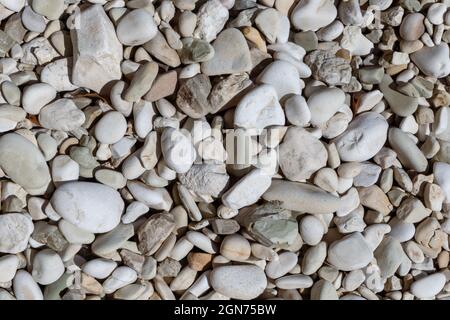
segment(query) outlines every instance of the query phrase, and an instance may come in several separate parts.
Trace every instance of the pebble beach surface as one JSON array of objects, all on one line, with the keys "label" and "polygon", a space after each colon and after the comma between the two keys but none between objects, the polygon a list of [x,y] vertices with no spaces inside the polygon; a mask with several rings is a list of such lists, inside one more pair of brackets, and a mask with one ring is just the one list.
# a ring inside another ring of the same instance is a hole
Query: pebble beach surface
[{"label": "pebble beach surface", "polygon": [[0,0],[0,300],[255,300],[450,300],[450,245],[450,0]]}]

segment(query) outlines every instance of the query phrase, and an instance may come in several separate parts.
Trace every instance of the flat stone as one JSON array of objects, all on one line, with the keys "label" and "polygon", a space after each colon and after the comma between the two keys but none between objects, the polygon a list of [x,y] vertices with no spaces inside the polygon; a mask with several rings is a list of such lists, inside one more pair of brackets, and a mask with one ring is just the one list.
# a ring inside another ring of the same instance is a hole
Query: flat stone
[{"label": "flat stone", "polygon": [[44,107],[40,110],[39,117],[39,121],[41,125],[45,128],[49,129],[65,131],[70,131],[75,130],[82,126],[85,121],[85,116],[83,112],[77,107],[73,100],[67,99],[60,99]]},{"label": "flat stone", "polygon": [[220,266],[213,269],[209,277],[210,283],[214,290],[232,299],[247,300],[257,298],[263,292],[266,287],[267,283],[266,277],[262,269],[253,265],[235,265],[233,266]]},{"label": "flat stone", "polygon": [[442,273],[433,273],[435,274],[428,275],[413,282],[410,289],[413,295],[420,299],[431,298],[438,294],[444,287],[446,280],[446,276]]},{"label": "flat stone", "polygon": [[173,215],[168,213],[158,213],[154,214],[142,224],[137,232],[138,237],[139,241],[138,243],[138,247],[141,253],[145,255],[151,255],[156,252],[164,241],[170,234],[174,230],[175,226],[175,221]]},{"label": "flat stone", "polygon": [[202,63],[201,67],[203,74],[210,76],[226,74],[238,73],[251,70],[252,66],[249,48],[244,36],[238,29],[230,28],[231,29],[226,29],[220,33],[212,45],[215,53],[212,59]]},{"label": "flat stone", "polygon": [[373,257],[373,253],[361,234],[357,232],[346,236],[339,240],[332,242],[328,250],[328,262],[340,270],[347,271],[357,270],[364,267],[369,264]]},{"label": "flat stone", "polygon": [[418,172],[422,172],[426,170],[428,166],[427,160],[421,151],[417,146],[413,140],[409,138],[407,134],[401,130],[397,128],[390,128],[388,138],[390,144],[392,148],[397,154],[397,156],[401,163],[407,168],[412,169]]},{"label": "flat stone", "polygon": [[211,107],[208,100],[208,96],[210,92],[212,87],[210,82],[209,77],[203,74],[198,74],[191,78],[185,80],[180,83],[180,87],[177,94],[176,102],[178,107],[187,115],[192,118],[197,119],[202,117],[206,115],[211,111]]}]

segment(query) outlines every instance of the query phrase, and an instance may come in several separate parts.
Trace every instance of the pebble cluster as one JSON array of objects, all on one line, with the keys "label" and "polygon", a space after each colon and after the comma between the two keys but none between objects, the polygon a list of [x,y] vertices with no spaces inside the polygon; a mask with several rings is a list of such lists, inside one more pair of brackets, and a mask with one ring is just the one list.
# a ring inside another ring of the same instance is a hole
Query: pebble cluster
[{"label": "pebble cluster", "polygon": [[450,0],[0,0],[0,201],[0,299],[90,300],[105,299],[147,300],[272,299],[410,300],[415,299],[450,299],[449,237],[450,231]]}]

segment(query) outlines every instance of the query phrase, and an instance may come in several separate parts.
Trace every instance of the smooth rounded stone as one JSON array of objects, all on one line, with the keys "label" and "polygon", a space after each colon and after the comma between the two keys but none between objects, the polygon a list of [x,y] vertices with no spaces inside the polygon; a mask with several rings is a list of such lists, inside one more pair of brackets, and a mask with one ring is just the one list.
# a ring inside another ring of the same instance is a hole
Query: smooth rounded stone
[{"label": "smooth rounded stone", "polygon": [[85,121],[85,115],[76,105],[71,99],[60,99],[47,105],[40,110],[39,117],[39,121],[41,125],[45,128],[55,130],[68,131],[72,131],[78,129]]},{"label": "smooth rounded stone", "polygon": [[328,255],[327,259],[330,264],[343,271],[350,271],[366,267],[373,258],[373,253],[361,233],[355,232],[340,239],[331,243],[328,249]]},{"label": "smooth rounded stone", "polygon": [[222,199],[222,203],[226,206],[232,209],[236,209],[236,210],[255,203],[259,200],[261,196],[270,186],[273,178],[261,169],[253,169],[232,186],[228,191],[223,194]]},{"label": "smooth rounded stone", "polygon": [[164,210],[168,211],[171,207],[173,203],[171,196],[165,188],[152,187],[144,184],[145,183],[134,181],[127,181],[127,187],[134,198],[149,207],[158,210]]},{"label": "smooth rounded stone", "polygon": [[87,88],[99,93],[105,86],[115,80],[119,80],[122,75],[120,66],[123,56],[123,48],[117,37],[114,26],[101,5],[91,5],[82,9],[78,16],[79,27],[71,29],[71,36],[74,54],[71,80],[74,85]]},{"label": "smooth rounded stone", "polygon": [[321,214],[332,213],[338,210],[341,206],[340,198],[328,193],[317,187],[310,184],[293,182],[282,180],[273,180],[271,186],[262,196],[265,201],[280,201],[282,202],[281,206],[286,209],[296,211],[314,214]]},{"label": "smooth rounded stone", "polygon": [[72,83],[70,78],[72,66],[72,62],[73,62],[71,58],[62,58],[48,64],[43,68],[40,75],[40,79],[43,83],[47,83],[59,92],[66,91],[70,91],[79,88]]},{"label": "smooth rounded stone", "polygon": [[427,17],[430,22],[435,25],[440,25],[444,23],[444,14],[448,11],[447,9],[447,5],[443,3],[433,3],[428,9],[427,13]]},{"label": "smooth rounded stone", "polygon": [[335,288],[331,282],[322,279],[316,282],[315,282],[311,290],[311,300],[339,300],[339,298]]},{"label": "smooth rounded stone", "polygon": [[107,232],[115,228],[119,223],[124,207],[124,203],[119,193],[112,188],[99,183],[85,182],[78,181],[76,182],[70,182],[60,185],[53,194],[51,199],[51,203],[53,207],[59,215],[77,227],[86,231],[94,233],[102,233]]},{"label": "smooth rounded stone", "polygon": [[361,171],[358,175],[354,177],[353,182],[355,187],[368,187],[374,184],[378,181],[382,168],[369,162],[363,162],[365,163],[361,163]]},{"label": "smooth rounded stone", "polygon": [[59,229],[67,241],[72,244],[88,244],[92,243],[95,239],[95,235],[92,233],[86,231],[77,227],[69,222],[63,219],[61,219],[58,224]]},{"label": "smooth rounded stone", "polygon": [[283,110],[280,104],[279,105],[277,92],[273,86],[264,84],[256,87],[245,95],[239,102],[234,113],[234,124],[239,127],[249,129],[253,128],[262,129],[268,126],[277,125],[283,126],[285,123],[285,118]]},{"label": "smooth rounded stone", "polygon": [[301,127],[307,126],[311,119],[311,112],[305,99],[305,98],[300,95],[293,95],[286,100],[284,104],[284,108],[286,117],[291,124]]},{"label": "smooth rounded stone", "polygon": [[421,49],[411,54],[411,59],[417,66],[425,75],[437,78],[444,78],[450,74],[450,67],[449,46],[445,43],[440,43],[442,44],[431,47],[425,46]]},{"label": "smooth rounded stone", "polygon": [[33,266],[32,275],[35,281],[40,284],[45,285],[51,284],[60,278],[65,271],[65,267],[61,258],[56,252],[50,249],[45,249],[40,251],[34,256],[33,261]]},{"label": "smooth rounded stone", "polygon": [[218,249],[215,243],[207,236],[200,232],[194,231],[190,231],[186,233],[186,239],[190,242],[195,246],[206,253],[213,254],[217,253]]},{"label": "smooth rounded stone", "polygon": [[44,157],[41,152],[32,142],[20,135],[15,133],[9,133],[0,137],[0,166],[10,179],[24,188],[30,195],[39,195],[44,194],[51,180],[50,173]]},{"label": "smooth rounded stone", "polygon": [[90,260],[85,263],[81,268],[82,271],[90,276],[95,278],[98,279],[104,279],[108,277],[116,268],[118,263],[112,260],[101,258],[95,258],[97,259]]},{"label": "smooth rounded stone", "polygon": [[332,41],[339,37],[342,33],[344,29],[344,26],[342,22],[338,20],[336,20],[330,24],[329,25],[322,28],[317,32],[317,37],[322,41]]},{"label": "smooth rounded stone", "polygon": [[265,272],[268,277],[272,279],[277,279],[285,275],[290,271],[297,265],[298,261],[298,255],[292,252],[284,252],[274,257],[271,261],[266,264]]},{"label": "smooth rounded stone", "polygon": [[365,281],[366,277],[363,270],[359,269],[358,270],[354,270],[346,274],[346,275],[343,280],[342,284],[344,289],[348,291],[353,291],[355,290]]},{"label": "smooth rounded stone", "polygon": [[410,13],[404,17],[400,26],[399,32],[401,37],[405,40],[410,41],[414,41],[419,39],[425,31],[424,20],[424,15],[420,13]]},{"label": "smooth rounded stone", "polygon": [[304,129],[299,127],[293,126],[288,129],[279,148],[279,163],[284,176],[290,180],[295,181],[300,181],[307,179],[319,169],[326,166],[328,155],[326,149],[319,139]]},{"label": "smooth rounded stone", "polygon": [[313,282],[312,278],[306,275],[289,275],[276,279],[275,284],[278,288],[287,290],[292,289],[300,289],[309,288],[313,286]]},{"label": "smooth rounded stone", "polygon": [[183,11],[179,16],[178,21],[178,25],[181,37],[190,37],[192,36],[196,26],[197,22],[197,18],[196,14],[190,11]]},{"label": "smooth rounded stone", "polygon": [[326,243],[322,241],[318,244],[307,249],[303,257],[301,267],[302,273],[306,275],[310,275],[316,272],[323,264],[326,258],[327,254],[327,247]]},{"label": "smooth rounded stone", "polygon": [[230,28],[221,32],[212,44],[215,53],[211,60],[206,61],[201,64],[201,69],[204,74],[210,76],[238,73],[252,70],[252,65],[250,51],[244,36],[238,29]]},{"label": "smooth rounded stone", "polygon": [[102,283],[103,287],[106,294],[110,294],[123,287],[136,281],[137,277],[137,274],[135,270],[129,267],[125,266],[120,266],[114,270],[112,274]]},{"label": "smooth rounded stone", "polygon": [[37,136],[37,142],[39,147],[43,153],[44,157],[45,157],[46,161],[53,159],[58,151],[58,143],[50,134],[44,133],[42,133]]},{"label": "smooth rounded stone", "polygon": [[244,261],[249,258],[251,253],[251,249],[249,241],[242,236],[238,234],[233,234],[225,237],[221,244],[220,250],[220,254],[226,258],[232,261]]},{"label": "smooth rounded stone", "polygon": [[24,8],[26,0],[0,0],[0,4],[2,5],[9,10],[16,12],[19,12]]},{"label": "smooth rounded stone", "polygon": [[127,101],[138,102],[152,87],[154,81],[158,73],[159,67],[156,62],[149,62],[140,66],[134,74],[131,82],[129,86],[126,90],[123,97]]},{"label": "smooth rounded stone", "polygon": [[276,9],[272,8],[267,9],[263,10],[258,13],[255,18],[255,25],[264,36],[268,43],[275,43],[276,39],[281,27],[281,15]]},{"label": "smooth rounded stone", "polygon": [[19,270],[13,280],[13,291],[15,296],[17,300],[44,300],[43,294],[39,286],[33,278],[29,272],[23,270]]},{"label": "smooth rounded stone", "polygon": [[134,222],[135,221],[140,217],[145,214],[149,211],[149,207],[142,203],[138,201],[134,201],[128,205],[125,213],[122,217],[122,223],[126,223],[125,224]]},{"label": "smooth rounded stone", "polygon": [[6,104],[4,104],[0,109],[0,132],[4,132],[12,130],[16,128],[18,123],[18,122],[22,122],[26,117],[26,113],[22,108]]},{"label": "smooth rounded stone", "polygon": [[392,148],[397,154],[397,156],[401,163],[408,169],[412,169],[418,172],[422,172],[426,170],[428,166],[428,163],[426,158],[421,151],[414,142],[406,133],[401,130],[397,128],[390,128],[388,136],[389,142]]},{"label": "smooth rounded stone", "polygon": [[415,281],[411,285],[410,290],[413,295],[420,299],[431,298],[435,296],[443,289],[445,284],[447,280],[445,275],[442,273],[436,273],[429,275]]},{"label": "smooth rounded stone", "polygon": [[54,158],[52,162],[51,170],[52,174],[52,178],[54,182],[61,182],[74,180],[78,180],[79,176],[79,171],[80,169],[79,164],[66,155],[59,155]]},{"label": "smooth rounded stone", "polygon": [[147,9],[141,8],[143,9],[136,9],[131,11],[122,17],[119,22],[116,29],[118,39],[123,45],[130,46],[136,46],[141,45],[149,41],[156,35],[157,31],[157,27],[154,20],[152,16]]},{"label": "smooth rounded stone", "polygon": [[116,111],[110,111],[101,117],[101,118],[97,123],[95,127],[95,136],[99,142],[106,144],[113,144],[121,140],[124,136],[126,132],[127,128],[127,123],[125,117],[120,112]]},{"label": "smooth rounded stone", "polygon": [[5,283],[11,281],[14,277],[19,266],[19,258],[15,255],[5,255],[1,257],[0,258],[0,281],[1,283]]},{"label": "smooth rounded stone", "polygon": [[391,230],[389,233],[390,236],[396,238],[400,243],[405,242],[413,238],[415,233],[415,227],[413,223],[408,223],[396,217],[393,217],[389,222],[390,228],[391,226]]},{"label": "smooth rounded stone", "polygon": [[311,114],[311,119],[310,121],[312,125],[317,126],[321,125],[327,122],[339,109],[345,102],[345,93],[341,89],[337,88],[328,88],[319,88],[310,95],[307,101],[307,104],[310,110]]},{"label": "smooth rounded stone", "polygon": [[220,266],[213,269],[210,274],[209,279],[210,284],[215,291],[229,298],[243,300],[255,299],[264,291],[267,285],[267,280],[263,270],[257,266],[251,265],[231,265],[227,266]]},{"label": "smooth rounded stone", "polygon": [[269,64],[257,77],[256,82],[262,84],[267,84],[271,85],[275,88],[280,99],[289,94],[296,94],[300,95],[303,86],[300,77],[298,70],[290,63],[282,60],[276,60]]},{"label": "smooth rounded stone", "polygon": [[32,7],[35,12],[43,16],[44,16],[50,20],[55,20],[59,18],[62,14],[64,11],[64,7],[65,5],[64,0],[32,0]]},{"label": "smooth rounded stone", "polygon": [[444,203],[449,203],[450,201],[450,181],[448,177],[450,176],[450,165],[446,163],[442,162],[435,162],[433,166],[433,172],[436,185],[437,184],[440,186],[445,195],[445,199]]},{"label": "smooth rounded stone", "polygon": [[384,96],[384,98],[388,103],[392,111],[396,114],[402,117],[406,117],[413,114],[418,108],[419,99],[415,97],[411,97],[403,94],[395,90],[390,87],[394,80],[388,75],[384,75],[379,87]]},{"label": "smooth rounded stone", "polygon": [[126,181],[127,179],[119,172],[113,170],[107,169],[99,169],[101,170],[97,170],[94,174],[96,180],[115,189],[120,189],[126,186]]},{"label": "smooth rounded stone", "polygon": [[98,256],[103,257],[107,257],[123,246],[126,241],[134,235],[134,226],[131,224],[119,224],[118,226],[109,232],[98,236],[92,244],[91,248],[92,252]]},{"label": "smooth rounded stone", "polygon": [[22,22],[24,27],[30,31],[35,32],[41,33],[45,31],[46,25],[46,21],[44,17],[42,15],[38,14],[32,10],[30,6],[26,6],[22,13]]},{"label": "smooth rounded stone", "polygon": [[387,236],[383,240],[374,252],[374,256],[377,260],[377,264],[380,269],[380,273],[381,277],[386,279],[392,277],[395,273],[401,264],[403,260],[405,254],[402,247],[400,243],[396,238]]},{"label": "smooth rounded stone", "polygon": [[296,7],[292,11],[290,19],[294,27],[303,31],[315,31],[321,28],[326,26],[335,20],[337,16],[337,10],[332,0],[305,0],[298,3]]},{"label": "smooth rounded stone", "polygon": [[196,158],[196,151],[189,137],[187,136],[181,131],[173,128],[168,127],[164,129],[164,130],[161,136],[161,150],[165,161],[168,167],[178,173],[186,173],[192,166]]},{"label": "smooth rounded stone", "polygon": [[305,243],[311,246],[317,245],[321,240],[326,230],[324,228],[323,224],[321,220],[315,216],[307,215],[301,219],[299,225],[299,231],[302,238]]},{"label": "smooth rounded stone", "polygon": [[374,112],[366,112],[355,117],[349,125],[346,131],[333,140],[339,153],[340,159],[343,161],[355,161],[359,162],[369,160],[378,153],[385,144],[387,137],[387,133],[389,126],[387,122],[383,116]]}]

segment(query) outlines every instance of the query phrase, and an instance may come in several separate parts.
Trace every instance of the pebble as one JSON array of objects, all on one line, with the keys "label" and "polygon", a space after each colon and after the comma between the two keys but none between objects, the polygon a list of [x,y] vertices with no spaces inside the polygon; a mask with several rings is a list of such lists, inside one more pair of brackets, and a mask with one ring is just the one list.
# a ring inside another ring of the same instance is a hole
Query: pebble
[{"label": "pebble", "polygon": [[6,214],[0,215],[0,252],[5,253],[10,253],[15,254],[24,251],[26,248],[29,240],[34,228],[31,218],[23,214],[17,213],[8,213]]},{"label": "pebble", "polygon": [[321,141],[304,129],[299,127],[290,127],[287,131],[282,142],[279,147],[279,164],[284,175],[291,181],[301,181],[308,178],[322,167],[326,166],[328,155],[326,150]]},{"label": "pebble", "polygon": [[22,105],[25,111],[30,114],[37,115],[43,107],[53,101],[57,93],[55,89],[51,85],[44,83],[37,83],[29,86],[24,89],[22,97]]},{"label": "pebble", "polygon": [[339,153],[339,155],[342,161],[365,161],[371,158],[380,151],[387,139],[388,124],[384,117],[374,112],[367,112],[357,116],[349,125],[345,132],[333,140]]},{"label": "pebble", "polygon": [[157,31],[157,27],[153,18],[151,14],[146,9],[142,8],[143,9],[136,9],[131,11],[121,18],[117,26],[116,30],[119,41],[123,44],[127,46],[136,46],[141,45],[151,40],[155,36]]},{"label": "pebble", "polygon": [[110,111],[101,117],[101,118],[97,123],[95,127],[95,136],[100,143],[109,144],[113,144],[121,140],[124,136],[126,132],[127,127],[127,123],[125,118],[120,112],[114,111]]},{"label": "pebble", "polygon": [[[243,35],[240,31],[234,28],[230,28],[222,31],[217,38],[212,44],[215,53],[212,59],[202,63],[201,68],[203,73],[209,76],[237,73],[251,70],[251,60],[250,51]],[[218,0],[209,0],[208,2],[216,1]]]},{"label": "pebble", "polygon": [[415,281],[411,285],[410,290],[413,295],[420,299],[431,298],[439,293],[443,288],[446,282],[446,277],[441,273],[435,273],[430,275],[429,275]]},{"label": "pebble", "polygon": [[251,251],[250,243],[243,236],[236,234],[232,234],[234,235],[229,235],[224,238],[221,244],[220,250],[220,254],[226,258],[232,261],[245,261],[250,257]]},{"label": "pebble", "polygon": [[328,249],[328,262],[340,270],[347,271],[356,270],[367,266],[373,257],[373,253],[370,247],[369,247],[361,233],[356,232],[346,236],[339,240],[333,242]]},{"label": "pebble", "polygon": [[287,99],[284,105],[284,109],[287,120],[292,124],[301,127],[307,126],[311,119],[311,112],[305,99],[300,95],[294,95]]},{"label": "pebble", "polygon": [[440,44],[430,48],[426,46],[419,50],[411,54],[411,59],[417,66],[425,75],[437,78],[442,78],[448,76],[450,73],[450,67],[449,48],[447,44]]},{"label": "pebble", "polygon": [[98,183],[82,182],[69,182],[58,187],[51,198],[51,203],[54,209],[65,219],[79,228],[92,233],[102,233],[107,232],[115,228],[119,223],[124,208],[124,204],[118,192],[111,188]]},{"label": "pebble", "polygon": [[14,277],[18,269],[19,265],[19,258],[15,255],[10,254],[12,255],[5,255],[1,257],[0,258],[0,267],[1,273],[0,278],[0,282],[5,283],[11,281]]},{"label": "pebble", "polygon": [[302,218],[299,224],[299,231],[302,238],[305,243],[311,246],[317,245],[321,240],[325,232],[325,229],[323,225],[321,220],[315,216],[311,215],[307,215],[303,218]]},{"label": "pebble", "polygon": [[19,270],[13,280],[13,288],[14,294],[17,300],[44,300],[43,294],[39,286],[28,272],[23,270]]},{"label": "pebble", "polygon": [[38,252],[34,257],[33,262],[33,266],[32,275],[34,280],[38,283],[43,285],[47,285],[53,283],[61,277],[64,272],[65,268],[62,260],[60,256],[54,251],[50,249],[45,249]]},{"label": "pebble", "polygon": [[315,31],[321,28],[326,26],[335,20],[337,14],[337,10],[333,2],[329,0],[322,0],[318,2],[311,0],[307,0],[299,3],[297,5],[293,10],[291,14],[291,21],[295,28],[299,29],[303,31]]},{"label": "pebble", "polygon": [[428,165],[426,158],[414,142],[414,141],[409,138],[408,135],[399,129],[395,128],[391,128],[389,131],[389,142],[394,151],[397,153],[398,158],[403,165],[407,168],[413,169],[418,172],[422,172],[425,171]]},{"label": "pebble", "polygon": [[59,99],[52,103],[47,105],[40,110],[39,117],[39,121],[43,127],[49,129],[65,131],[72,131],[78,129],[85,121],[85,114],[80,110],[78,108],[72,100],[68,99]]},{"label": "pebble", "polygon": [[196,151],[189,138],[180,131],[176,129],[172,128],[166,128],[163,132],[161,139],[161,150],[165,161],[169,167],[173,170],[178,173],[186,173],[191,167],[195,160],[196,156]]},{"label": "pebble", "polygon": [[83,264],[81,268],[83,272],[97,279],[105,279],[115,270],[117,266],[117,262],[114,261],[109,259],[100,258],[96,258],[88,261],[84,264]]},{"label": "pebble", "polygon": [[4,135],[0,139],[0,165],[3,171],[15,182],[24,188],[29,193],[32,195],[39,195],[44,194],[51,180],[49,169],[43,156],[39,149],[31,142],[22,136],[16,133],[9,133]]},{"label": "pebble", "polygon": [[298,261],[298,257],[295,253],[289,252],[284,252],[274,257],[271,261],[267,263],[265,270],[267,276],[272,279],[277,279],[285,275],[290,271],[297,265]]},{"label": "pebble", "polygon": [[417,13],[410,13],[404,17],[400,26],[400,34],[403,39],[409,41],[414,41],[419,39],[425,31],[424,20],[424,15]]},{"label": "pebble", "polygon": [[267,285],[267,281],[263,270],[257,266],[251,265],[235,265],[231,266],[220,266],[213,269],[209,277],[210,284],[214,290],[223,295],[232,299],[247,300],[257,298],[265,289]]},{"label": "pebble", "polygon": [[257,78],[257,82],[261,84],[267,84],[271,85],[275,88],[280,99],[289,94],[300,94],[303,86],[301,82],[299,73],[297,69],[290,63],[282,60],[276,60],[270,64],[261,72]]}]

